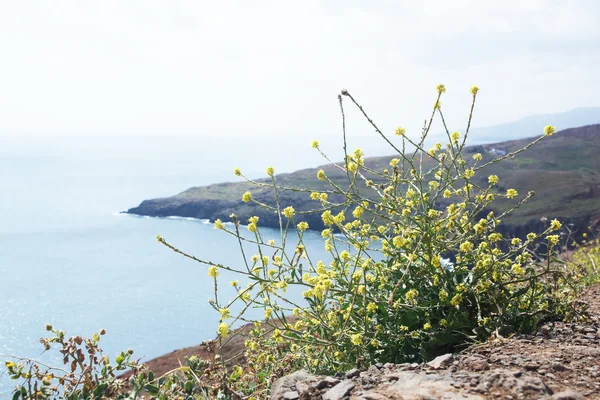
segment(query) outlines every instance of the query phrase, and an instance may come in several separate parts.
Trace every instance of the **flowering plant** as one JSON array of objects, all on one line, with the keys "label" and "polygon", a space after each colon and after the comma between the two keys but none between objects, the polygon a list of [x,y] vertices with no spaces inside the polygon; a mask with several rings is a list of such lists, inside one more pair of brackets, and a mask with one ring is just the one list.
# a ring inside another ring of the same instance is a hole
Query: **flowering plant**
[{"label": "flowering plant", "polygon": [[[477,87],[471,87],[472,101],[465,133],[451,132],[446,125],[440,99],[446,88],[438,84],[437,95],[431,115],[418,140],[410,138],[405,129],[397,128],[394,133],[399,139],[385,135],[346,89],[338,96],[342,117],[345,157],[343,163],[332,165],[332,170],[345,177],[344,182],[331,178],[322,168],[316,172],[317,184],[304,188],[292,188],[279,185],[273,167],[266,168],[270,183],[250,180],[236,167],[235,174],[258,186],[273,190],[273,203],[258,201],[249,190],[241,196],[244,202],[257,204],[277,215],[280,234],[279,241],[264,241],[257,215],[248,219],[249,238],[243,237],[240,217],[231,215],[235,227],[230,229],[220,220],[214,221],[214,227],[236,237],[239,242],[254,245],[256,250],[241,269],[200,260],[177,249],[159,236],[159,242],[210,267],[207,273],[217,282],[218,269],[225,269],[238,273],[250,282],[245,288],[236,281],[231,283],[239,292],[232,300],[222,303],[217,290],[211,303],[220,314],[219,337],[226,338],[233,322],[243,319],[249,306],[262,307],[270,335],[259,324],[245,343],[251,375],[272,371],[284,357],[290,365],[320,372],[340,371],[363,363],[421,361],[493,335],[532,331],[542,319],[566,314],[572,290],[556,262],[561,222],[553,219],[544,232],[528,234],[525,238],[507,238],[496,230],[502,219],[534,196],[532,192],[523,196],[512,188],[502,191],[498,189],[499,176],[490,175],[483,186],[473,178],[485,167],[520,153],[556,131],[548,125],[540,137],[518,151],[495,158],[491,155],[478,153],[467,158],[463,157],[478,91]],[[348,153],[346,143],[344,99],[349,99],[396,155],[383,170],[374,169],[360,148]],[[322,235],[330,260],[314,260],[302,239],[309,226],[306,219],[312,213],[319,213],[324,227]],[[447,134],[447,144],[438,143],[426,151],[424,144],[436,116],[440,118]],[[308,197],[316,204],[312,210],[296,211],[293,204],[282,204],[282,194],[288,191]],[[511,208],[500,214],[490,211],[492,203],[499,198],[515,201]],[[303,287],[303,302],[296,302],[285,294],[290,285]],[[241,312],[233,317],[230,310],[235,303],[242,303]],[[318,141],[313,141],[311,146],[321,152]],[[543,253],[532,253],[535,244]]]}]

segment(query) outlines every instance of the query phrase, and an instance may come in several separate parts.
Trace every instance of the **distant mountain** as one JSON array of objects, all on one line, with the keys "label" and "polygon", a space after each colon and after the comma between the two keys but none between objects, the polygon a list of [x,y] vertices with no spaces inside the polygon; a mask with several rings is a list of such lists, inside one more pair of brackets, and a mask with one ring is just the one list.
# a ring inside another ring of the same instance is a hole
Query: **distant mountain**
[{"label": "distant mountain", "polygon": [[[491,165],[479,171],[476,176],[476,183],[487,187],[487,176],[494,174],[500,177],[499,190],[516,189],[522,198],[530,189],[536,192],[534,198],[503,220],[502,231],[510,236],[523,236],[529,232],[543,229],[540,217],[559,218],[564,224],[572,224],[572,228],[581,234],[596,216],[600,215],[600,124],[564,130],[544,139],[539,143],[516,156]],[[215,184],[192,188],[172,197],[144,201],[137,207],[130,209],[127,213],[160,217],[176,216],[228,221],[230,213],[236,213],[243,222],[253,215],[259,216],[262,226],[278,227],[278,220],[275,214],[250,203],[243,203],[240,198],[245,191],[251,190],[254,198],[269,205],[273,203],[273,192],[267,187],[258,187],[245,182]],[[316,178],[318,167],[276,176],[278,184],[287,187],[297,187],[317,191],[329,189],[328,183]],[[526,146],[532,138],[491,144],[470,146],[464,149],[465,157],[470,159],[469,155],[478,152],[483,154],[483,163]],[[282,206],[292,205],[298,211],[313,209],[315,204],[306,192],[279,191],[279,196]],[[331,164],[321,167],[329,178],[341,186],[346,182],[346,174]],[[388,167],[392,156],[368,158],[364,162],[369,168],[380,171]],[[303,215],[313,229],[323,229],[320,213]],[[507,210],[514,202],[498,201],[493,208],[498,211]],[[363,187],[360,192],[369,197],[377,197],[372,190]],[[331,195],[330,200],[339,202]],[[265,178],[259,182],[268,182]],[[431,167],[425,164],[423,168]]]},{"label": "distant mountain", "polygon": [[542,134],[542,130],[545,125],[554,125],[558,131],[570,128],[596,124],[600,124],[600,107],[587,107],[585,108],[578,108],[568,111],[560,113],[542,114],[529,116],[513,122],[497,125],[485,127],[475,127],[470,130],[470,144],[481,144],[509,140],[513,140],[538,136]]}]

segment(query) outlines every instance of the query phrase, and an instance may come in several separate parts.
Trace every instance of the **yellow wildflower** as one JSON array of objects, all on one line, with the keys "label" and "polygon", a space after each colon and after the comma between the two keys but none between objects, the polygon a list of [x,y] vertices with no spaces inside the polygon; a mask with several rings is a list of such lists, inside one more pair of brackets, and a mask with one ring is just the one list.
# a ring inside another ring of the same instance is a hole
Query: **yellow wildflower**
[{"label": "yellow wildflower", "polygon": [[462,295],[463,294],[457,293],[451,300],[451,304],[454,306],[458,307],[461,303],[463,298]]},{"label": "yellow wildflower", "polygon": [[220,218],[214,221],[214,229],[224,229],[224,225]]},{"label": "yellow wildflower", "polygon": [[443,302],[447,299],[448,295],[447,291],[443,289],[439,291],[439,300]]},{"label": "yellow wildflower", "polygon": [[446,93],[446,88],[444,84],[438,84],[436,87],[437,92],[440,94],[444,93],[445,91]]},{"label": "yellow wildflower", "polygon": [[313,149],[314,148],[318,148],[319,146],[319,142],[317,140],[313,140],[311,145]]},{"label": "yellow wildflower", "polygon": [[266,308],[264,311],[264,315],[265,319],[267,319],[271,318],[273,311],[273,309],[271,308]]},{"label": "yellow wildflower", "polygon": [[352,213],[355,218],[360,218],[363,214],[364,210],[361,206],[357,206]]},{"label": "yellow wildflower", "polygon": [[241,175],[241,171],[239,167],[238,169],[237,166],[234,170],[234,175],[239,176]]},{"label": "yellow wildflower", "polygon": [[551,125],[547,125],[549,126],[545,126],[544,129],[545,136],[549,136],[553,135],[556,131],[555,127]]},{"label": "yellow wildflower", "polygon": [[452,141],[455,145],[457,143],[461,135],[460,132],[456,131],[451,134],[451,137]]},{"label": "yellow wildflower", "polygon": [[362,344],[363,343],[363,339],[362,334],[359,333],[351,335],[351,343],[357,346]]},{"label": "yellow wildflower", "polygon": [[317,173],[317,178],[320,180],[325,180],[326,178],[326,176],[323,170],[321,168]]},{"label": "yellow wildflower", "polygon": [[525,274],[523,273],[525,272],[524,270],[519,263],[516,263],[512,265],[511,270],[514,274],[519,275]]},{"label": "yellow wildflower", "polygon": [[506,197],[510,199],[514,198],[518,196],[518,192],[514,189],[508,189],[506,193]]},{"label": "yellow wildflower", "polygon": [[229,328],[227,324],[225,323],[220,323],[218,327],[218,336],[220,337],[224,337],[228,334],[229,330]]},{"label": "yellow wildflower", "polygon": [[478,92],[479,91],[479,87],[475,86],[472,86],[470,90],[471,94],[475,96]]},{"label": "yellow wildflower", "polygon": [[554,246],[558,244],[559,240],[559,236],[557,235],[549,235],[545,237],[548,240],[549,244],[549,245]]},{"label": "yellow wildflower", "polygon": [[409,302],[413,301],[419,294],[419,292],[415,289],[410,289],[405,295],[406,300]]},{"label": "yellow wildflower", "polygon": [[271,166],[266,169],[266,174],[269,176],[273,176],[275,171],[274,169],[275,168]]},{"label": "yellow wildflower", "polygon": [[217,277],[219,272],[218,267],[214,266],[210,266],[208,269],[208,276],[211,277],[215,278]]},{"label": "yellow wildflower", "polygon": [[345,250],[341,252],[339,256],[341,260],[346,261],[348,261],[350,258],[350,253],[347,251]]},{"label": "yellow wildflower", "polygon": [[460,246],[460,251],[464,253],[466,253],[472,251],[474,247],[473,243],[472,243],[468,241],[464,241]]},{"label": "yellow wildflower", "polygon": [[288,206],[283,210],[283,214],[286,218],[291,219],[294,215],[295,211],[293,207],[292,206]]},{"label": "yellow wildflower", "polygon": [[397,127],[395,131],[395,135],[400,136],[406,135],[405,134],[405,129],[400,127]]},{"label": "yellow wildflower", "polygon": [[297,228],[302,232],[306,231],[309,227],[308,223],[304,221],[298,223]]},{"label": "yellow wildflower", "polygon": [[491,184],[497,184],[499,181],[499,179],[497,175],[490,175],[488,178],[488,182]]},{"label": "yellow wildflower", "polygon": [[404,245],[405,241],[405,239],[401,236],[395,236],[392,240],[393,245],[398,248],[402,247]]},{"label": "yellow wildflower", "polygon": [[250,202],[252,200],[252,196],[250,191],[247,191],[243,194],[242,199],[245,202]]},{"label": "yellow wildflower", "polygon": [[552,230],[559,230],[562,226],[562,224],[557,219],[553,219],[550,226]]}]

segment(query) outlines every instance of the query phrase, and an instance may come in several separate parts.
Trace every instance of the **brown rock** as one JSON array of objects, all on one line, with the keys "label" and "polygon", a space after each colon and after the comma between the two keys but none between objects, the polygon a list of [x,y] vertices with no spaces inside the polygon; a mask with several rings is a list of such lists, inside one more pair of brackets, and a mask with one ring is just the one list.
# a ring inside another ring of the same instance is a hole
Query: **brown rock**
[{"label": "brown rock", "polygon": [[447,367],[451,365],[454,360],[454,356],[450,353],[448,353],[437,357],[431,361],[427,363],[427,367],[428,366],[434,369],[439,369]]}]

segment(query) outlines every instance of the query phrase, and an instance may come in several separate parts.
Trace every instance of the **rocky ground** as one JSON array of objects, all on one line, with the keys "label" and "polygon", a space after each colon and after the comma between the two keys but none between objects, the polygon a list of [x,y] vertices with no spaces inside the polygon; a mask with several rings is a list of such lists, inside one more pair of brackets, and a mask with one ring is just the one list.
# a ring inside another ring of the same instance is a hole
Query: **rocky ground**
[{"label": "rocky ground", "polygon": [[542,325],[536,334],[496,340],[471,348],[462,354],[445,354],[426,364],[388,364],[372,366],[366,371],[352,370],[334,377],[319,377],[300,371],[281,379],[274,385],[271,398],[279,400],[312,399],[336,400],[349,399],[379,400],[438,399],[554,399],[559,400],[600,399],[600,286],[588,290],[583,299],[589,304],[589,321],[574,323],[559,322]]}]

